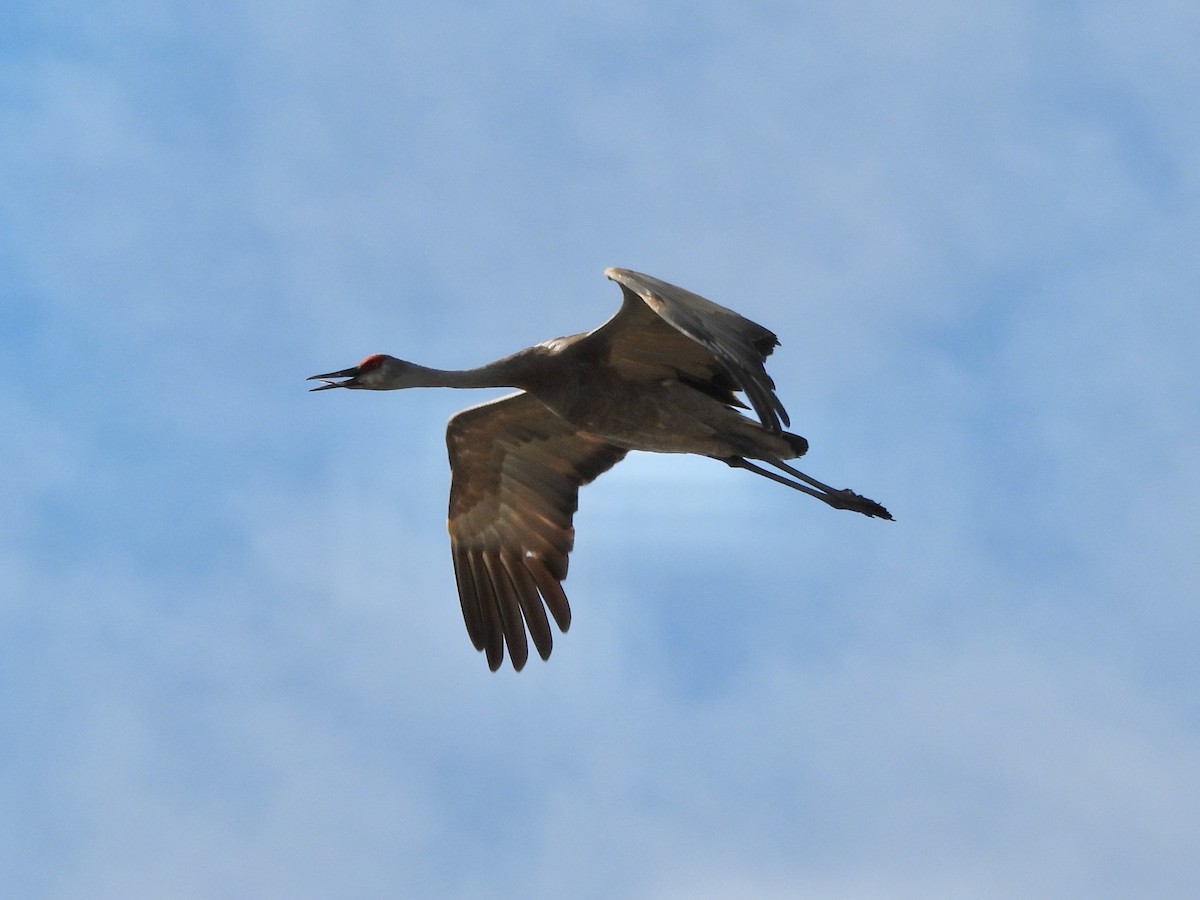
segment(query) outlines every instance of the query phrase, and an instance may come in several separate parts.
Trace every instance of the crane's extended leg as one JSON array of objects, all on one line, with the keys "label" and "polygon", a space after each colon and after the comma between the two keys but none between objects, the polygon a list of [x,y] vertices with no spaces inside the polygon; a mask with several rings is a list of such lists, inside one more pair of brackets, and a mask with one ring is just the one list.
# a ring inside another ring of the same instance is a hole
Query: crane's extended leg
[{"label": "crane's extended leg", "polygon": [[803,483],[799,483],[748,461],[742,457],[731,457],[721,460],[732,467],[744,469],[810,495],[835,508],[854,511],[870,517],[877,517],[892,520],[891,514],[881,505],[848,489],[835,489],[812,478],[779,460],[766,460],[769,464],[791,475]]}]

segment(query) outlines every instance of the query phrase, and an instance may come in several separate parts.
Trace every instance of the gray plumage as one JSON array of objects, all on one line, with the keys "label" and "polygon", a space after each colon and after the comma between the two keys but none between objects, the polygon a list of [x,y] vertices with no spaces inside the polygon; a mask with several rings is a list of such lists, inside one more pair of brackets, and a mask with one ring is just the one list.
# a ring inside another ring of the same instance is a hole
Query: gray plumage
[{"label": "gray plumage", "polygon": [[[839,508],[890,520],[885,508],[851,491],[830,488],[785,463],[807,451],[806,439],[782,430],[790,421],[764,365],[778,341],[773,332],[710,300],[655,278],[623,269],[607,269],[605,275],[622,286],[623,305],[609,321],[591,332],[550,340],[474,370],[439,370],[378,354],[349,369],[310,377],[326,382],[312,390],[337,388],[387,390],[411,387],[514,387],[520,392],[465,410],[452,418],[446,432],[452,474],[448,526],[457,585],[468,635],[494,671],[503,662],[505,645],[514,668],[520,670],[528,658],[527,632],[541,658],[549,658],[553,641],[547,610],[562,632],[569,628],[571,613],[561,582],[566,578],[579,488],[619,462],[631,450],[701,454],[759,474]],[[760,421],[741,415],[743,393]]]}]

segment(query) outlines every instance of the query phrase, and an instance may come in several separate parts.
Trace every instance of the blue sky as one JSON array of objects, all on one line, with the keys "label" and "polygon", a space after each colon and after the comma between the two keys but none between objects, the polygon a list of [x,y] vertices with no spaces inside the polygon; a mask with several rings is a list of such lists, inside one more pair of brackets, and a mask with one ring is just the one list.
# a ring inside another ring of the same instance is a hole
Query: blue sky
[{"label": "blue sky", "polygon": [[[16,3],[0,29],[0,502],[0,882],[26,898],[223,897],[1193,897],[1200,888],[1200,661],[1198,290],[1200,283],[1200,12],[1181,3],[514,4]],[[484,393],[308,394],[303,379],[381,351],[443,367],[470,366],[607,319],[620,300],[601,272],[611,264],[650,272],[739,310],[781,335],[771,368],[796,429],[812,443],[805,471],[884,501],[896,524],[850,516],[708,460],[634,455],[583,492],[569,588],[576,619],[549,663],[490,675],[462,629],[445,533],[445,419]]]}]

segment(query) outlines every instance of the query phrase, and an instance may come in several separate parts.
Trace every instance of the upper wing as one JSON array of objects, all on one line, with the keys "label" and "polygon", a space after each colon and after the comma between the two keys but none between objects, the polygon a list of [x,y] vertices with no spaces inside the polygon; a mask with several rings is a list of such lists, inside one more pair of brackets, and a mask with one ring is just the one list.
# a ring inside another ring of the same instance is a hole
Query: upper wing
[{"label": "upper wing", "polygon": [[631,377],[678,377],[733,403],[731,390],[743,390],[765,428],[777,432],[790,421],[774,390],[775,384],[765,370],[765,361],[779,341],[773,332],[703,297],[653,277],[623,269],[608,268],[605,276],[621,285],[625,301],[616,315],[586,338],[604,341],[609,345],[608,363]]},{"label": "upper wing", "polygon": [[520,671],[528,657],[525,627],[543,660],[551,653],[552,637],[543,603],[564,633],[570,625],[570,608],[560,583],[565,578],[574,536],[572,517],[577,508],[578,488],[614,466],[628,451],[586,434],[581,434],[527,393],[517,393],[468,409],[452,417],[446,431],[452,475],[448,522],[455,573],[465,624],[476,649],[486,651],[489,666],[494,672],[503,661],[505,641],[514,668]]}]

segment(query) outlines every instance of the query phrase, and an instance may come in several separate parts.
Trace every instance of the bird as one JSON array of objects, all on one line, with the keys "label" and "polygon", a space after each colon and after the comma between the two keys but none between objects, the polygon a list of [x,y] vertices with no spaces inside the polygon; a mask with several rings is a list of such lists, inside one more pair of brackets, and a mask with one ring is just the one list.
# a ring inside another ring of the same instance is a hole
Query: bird
[{"label": "bird", "polygon": [[[613,467],[631,451],[699,454],[754,473],[814,497],[832,507],[886,520],[893,518],[885,507],[848,489],[833,489],[787,464],[808,452],[808,440],[784,430],[791,422],[764,364],[779,342],[775,333],[723,306],[663,280],[623,268],[607,268],[604,274],[622,290],[622,306],[607,322],[589,332],[551,339],[472,370],[433,369],[384,354],[371,354],[354,367],[306,378],[323,382],[311,391],[338,389],[384,391],[419,387],[514,388],[517,392],[463,410],[449,420],[446,436],[452,478],[447,525],[461,610],[469,638],[493,672],[502,667],[506,646],[512,667],[519,672],[529,659],[529,640],[544,661],[554,647],[550,617],[564,634],[571,624],[571,609],[563,587],[572,548],[579,489]],[[752,410],[758,421],[739,411]]]}]

